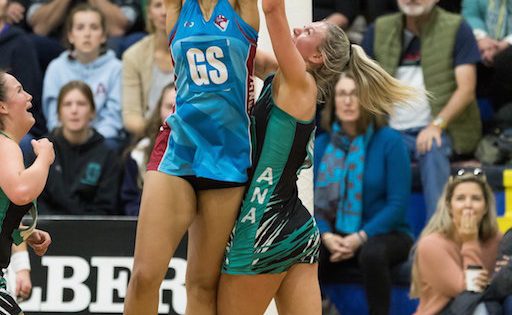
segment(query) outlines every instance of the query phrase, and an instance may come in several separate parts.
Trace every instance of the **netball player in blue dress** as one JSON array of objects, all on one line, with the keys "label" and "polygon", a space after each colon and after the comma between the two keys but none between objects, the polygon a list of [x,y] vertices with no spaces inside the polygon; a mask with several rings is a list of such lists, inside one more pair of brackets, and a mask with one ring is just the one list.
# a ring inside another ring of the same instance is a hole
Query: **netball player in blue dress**
[{"label": "netball player in blue dress", "polygon": [[186,282],[187,296],[187,314],[216,314],[216,294],[224,250],[238,213],[245,186],[248,180],[247,171],[251,164],[251,147],[248,111],[254,101],[254,88],[252,79],[259,21],[257,0],[166,0],[167,22],[171,54],[175,69],[177,94],[176,112],[167,119],[158,136],[148,166],[148,171],[145,177],[136,240],[133,269],[125,304],[125,314],[156,314],[161,283],[168,269],[169,262],[184,234],[188,230],[188,249]]},{"label": "netball player in blue dress", "polygon": [[356,75],[357,86],[361,88],[357,92],[367,110],[374,112],[389,112],[394,103],[408,98],[414,93],[411,89],[403,86],[367,57],[359,45],[351,45],[345,33],[339,27],[318,21],[301,29],[295,29],[291,37],[285,13],[284,0],[263,0],[263,8],[274,52],[275,58],[257,52],[255,73],[265,81],[262,93],[251,113],[254,148],[252,178],[237,221],[228,245],[218,292],[218,314],[227,315],[262,315],[274,296],[280,314],[294,314],[321,315],[320,291],[317,278],[318,252],[320,235],[314,219],[298,197],[297,176],[303,168],[310,167],[316,105],[319,100],[332,101],[332,91],[342,71],[349,70]]}]

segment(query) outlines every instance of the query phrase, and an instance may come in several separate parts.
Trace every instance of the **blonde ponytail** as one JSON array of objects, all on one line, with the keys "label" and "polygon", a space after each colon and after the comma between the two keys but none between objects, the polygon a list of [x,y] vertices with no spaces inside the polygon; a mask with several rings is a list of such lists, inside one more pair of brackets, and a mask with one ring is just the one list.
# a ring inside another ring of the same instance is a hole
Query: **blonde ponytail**
[{"label": "blonde ponytail", "polygon": [[358,87],[360,104],[367,110],[374,113],[383,114],[392,114],[394,105],[398,103],[402,103],[408,100],[416,98],[417,93],[416,89],[403,84],[398,80],[394,78],[389,74],[379,65],[373,60],[368,57],[362,48],[358,45],[352,44],[350,48],[350,57],[348,65],[348,70],[353,73],[356,86]]}]

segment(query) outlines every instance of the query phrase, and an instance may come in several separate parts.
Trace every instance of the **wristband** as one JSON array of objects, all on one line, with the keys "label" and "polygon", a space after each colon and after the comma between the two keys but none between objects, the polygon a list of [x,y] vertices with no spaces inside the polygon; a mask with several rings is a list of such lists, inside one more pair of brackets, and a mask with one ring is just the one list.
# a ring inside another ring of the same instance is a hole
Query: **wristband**
[{"label": "wristband", "polygon": [[24,250],[25,251],[15,252],[15,253],[11,255],[10,265],[15,273],[21,270],[31,270],[30,262],[29,257],[28,251]]}]

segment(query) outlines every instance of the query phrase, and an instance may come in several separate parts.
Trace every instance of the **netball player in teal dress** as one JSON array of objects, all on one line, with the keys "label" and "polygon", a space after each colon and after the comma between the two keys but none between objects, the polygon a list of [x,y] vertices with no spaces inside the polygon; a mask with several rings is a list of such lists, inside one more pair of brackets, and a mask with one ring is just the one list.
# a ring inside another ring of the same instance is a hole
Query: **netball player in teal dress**
[{"label": "netball player in teal dress", "polygon": [[280,314],[298,314],[321,315],[321,302],[317,274],[318,251],[320,240],[319,232],[314,219],[298,197],[297,176],[303,168],[312,166],[311,154],[317,100],[327,100],[331,103],[332,91],[342,70],[349,70],[354,73],[359,87],[358,95],[366,100],[365,105],[370,112],[388,112],[395,101],[401,101],[412,95],[412,90],[405,88],[367,57],[359,46],[351,45],[345,33],[338,27],[322,22],[315,22],[301,29],[295,29],[291,37],[285,13],[284,0],[263,0],[263,9],[276,58],[257,52],[255,73],[262,79],[266,78],[262,93],[252,111],[254,152],[252,178],[227,248],[218,294],[218,315],[262,314],[274,296]]},{"label": "netball player in teal dress", "polygon": [[27,110],[31,107],[32,96],[24,91],[20,83],[10,74],[0,71],[0,207],[0,306],[3,314],[17,315],[23,312],[6,291],[6,282],[1,271],[9,265],[11,253],[11,247],[13,243],[19,244],[24,241],[33,248],[36,254],[41,256],[45,253],[51,242],[51,238],[47,232],[35,229],[35,220],[29,228],[18,229],[22,218],[29,210],[36,219],[35,199],[42,191],[46,183],[49,169],[55,157],[52,143],[46,139],[32,140],[33,149],[37,157],[32,165],[25,169],[23,162],[22,152],[19,146],[19,142],[27,133],[35,122],[34,116]]},{"label": "netball player in teal dress", "polygon": [[251,146],[248,111],[254,103],[254,86],[252,80],[259,22],[257,0],[166,0],[167,22],[171,54],[175,69],[177,94],[176,103],[176,112],[168,118],[157,138],[148,166],[148,171],[145,177],[136,240],[133,270],[125,303],[125,314],[157,314],[159,288],[168,268],[169,262],[184,234],[188,230],[188,248],[186,281],[187,297],[187,314],[216,314],[216,292],[225,247],[237,216],[251,165]]}]

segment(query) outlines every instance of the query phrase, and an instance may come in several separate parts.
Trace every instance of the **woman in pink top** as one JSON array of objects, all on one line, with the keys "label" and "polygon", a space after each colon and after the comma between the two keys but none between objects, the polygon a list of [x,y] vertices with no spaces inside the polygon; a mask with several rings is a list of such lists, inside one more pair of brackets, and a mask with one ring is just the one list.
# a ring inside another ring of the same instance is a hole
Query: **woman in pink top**
[{"label": "woman in pink top", "polygon": [[484,268],[475,281],[476,285],[482,289],[487,285],[495,263],[499,242],[502,236],[498,229],[496,214],[494,195],[484,175],[479,168],[472,171],[460,170],[457,175],[451,176],[438,203],[437,210],[423,231],[418,242],[412,272],[411,297],[419,297],[419,305],[415,315],[432,315],[440,313],[454,297],[466,290],[465,277],[465,269],[470,265],[476,265]]}]

